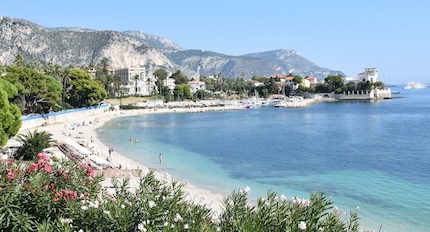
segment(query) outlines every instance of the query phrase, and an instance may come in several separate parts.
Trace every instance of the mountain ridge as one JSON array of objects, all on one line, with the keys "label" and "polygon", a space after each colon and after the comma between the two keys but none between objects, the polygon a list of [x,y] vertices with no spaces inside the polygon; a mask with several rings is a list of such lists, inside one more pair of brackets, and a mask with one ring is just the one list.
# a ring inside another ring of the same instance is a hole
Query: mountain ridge
[{"label": "mountain ridge", "polygon": [[95,65],[104,57],[110,58],[112,68],[137,67],[145,67],[149,76],[159,68],[163,68],[170,72],[180,70],[190,78],[197,79],[201,76],[208,76],[221,74],[225,77],[230,78],[243,77],[248,80],[253,76],[270,76],[276,74],[287,74],[292,73],[296,75],[307,76],[311,75],[320,79],[333,74],[343,74],[342,72],[319,67],[311,61],[297,54],[296,50],[281,49],[235,56],[215,52],[196,49],[184,49],[174,42],[162,37],[135,30],[120,31],[108,30],[97,30],[79,27],[63,27],[47,28],[27,20],[8,17],[1,17],[0,22],[0,62],[7,65],[12,63],[17,55],[21,54],[29,62],[37,62],[44,64],[49,62],[65,66],[72,64],[82,66]]}]

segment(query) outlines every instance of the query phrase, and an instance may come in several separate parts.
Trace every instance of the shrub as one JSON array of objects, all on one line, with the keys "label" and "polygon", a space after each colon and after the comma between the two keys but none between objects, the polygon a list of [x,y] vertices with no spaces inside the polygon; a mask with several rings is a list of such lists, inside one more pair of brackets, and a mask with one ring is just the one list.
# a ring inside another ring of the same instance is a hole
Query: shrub
[{"label": "shrub", "polygon": [[28,130],[27,129],[27,134],[22,134],[18,135],[18,140],[23,144],[15,151],[14,156],[14,158],[22,160],[32,160],[35,158],[35,154],[37,154],[43,151],[43,149],[47,148],[49,147],[51,142],[53,142],[52,136],[53,135],[48,132],[44,131],[38,132],[39,131],[35,130],[32,132]]},{"label": "shrub", "polygon": [[36,160],[30,163],[14,162],[3,163],[0,167],[0,231],[142,231],[330,231],[359,231],[357,212],[352,212],[349,217],[332,208],[332,201],[320,193],[311,194],[310,200],[303,200],[295,198],[289,200],[273,192],[269,192],[266,198],[260,198],[255,206],[248,204],[248,196],[249,188],[234,192],[224,200],[224,209],[219,216],[207,206],[196,204],[187,200],[181,184],[176,181],[167,182],[156,178],[152,170],[145,174],[139,173],[138,186],[131,188],[129,178],[113,180],[114,194],[110,193],[100,186],[103,176],[94,176],[93,170],[85,164],[79,165],[67,161],[55,162],[43,153],[39,153]]}]

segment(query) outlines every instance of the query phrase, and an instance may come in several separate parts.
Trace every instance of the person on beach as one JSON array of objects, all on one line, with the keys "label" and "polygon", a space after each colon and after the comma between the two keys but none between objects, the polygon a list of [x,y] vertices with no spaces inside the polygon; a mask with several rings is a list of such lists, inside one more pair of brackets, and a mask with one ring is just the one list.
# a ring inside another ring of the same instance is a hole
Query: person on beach
[{"label": "person on beach", "polygon": [[160,166],[162,164],[162,160],[163,158],[161,153],[159,154],[159,158]]}]

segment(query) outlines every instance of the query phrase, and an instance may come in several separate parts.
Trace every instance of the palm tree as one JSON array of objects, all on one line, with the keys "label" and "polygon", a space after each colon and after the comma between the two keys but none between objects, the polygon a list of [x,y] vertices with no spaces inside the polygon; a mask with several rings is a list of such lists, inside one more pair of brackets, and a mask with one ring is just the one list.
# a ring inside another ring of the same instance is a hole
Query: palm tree
[{"label": "palm tree", "polygon": [[37,129],[32,132],[28,130],[27,129],[27,134],[22,134],[18,135],[18,139],[17,140],[21,142],[22,146],[21,146],[15,151],[14,155],[15,159],[24,160],[32,160],[36,158],[37,154],[43,151],[43,149],[47,148],[49,147],[51,142],[53,142],[52,135],[51,133],[44,131],[38,132]]},{"label": "palm tree", "polygon": [[148,92],[148,96],[149,95],[153,94],[151,92],[151,86],[152,82],[150,78],[149,77],[146,81],[147,88]]},{"label": "palm tree", "polygon": [[69,70],[70,69],[66,68],[62,70],[61,69],[60,76],[61,81],[63,88],[62,97],[62,101],[65,102],[65,100],[67,93],[70,89],[69,87],[71,80]]},{"label": "palm tree", "polygon": [[137,83],[139,79],[139,75],[135,75],[133,79],[134,79],[135,85],[135,96],[137,96]]},{"label": "palm tree", "polygon": [[156,78],[157,79],[156,83],[158,87],[159,94],[162,95],[163,95],[162,90],[163,82],[167,77],[168,74],[167,73],[164,69],[160,68],[161,69],[157,69],[153,74]]},{"label": "palm tree", "polygon": [[113,77],[114,93],[113,95],[117,96],[119,95],[120,87],[123,83],[123,79],[122,81],[121,77],[114,75]]}]

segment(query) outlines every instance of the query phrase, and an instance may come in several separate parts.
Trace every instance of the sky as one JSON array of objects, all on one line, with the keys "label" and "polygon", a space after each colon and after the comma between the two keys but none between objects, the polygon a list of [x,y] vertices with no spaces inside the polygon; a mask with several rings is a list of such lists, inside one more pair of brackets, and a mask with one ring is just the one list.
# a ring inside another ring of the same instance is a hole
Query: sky
[{"label": "sky", "polygon": [[410,81],[430,83],[430,0],[412,0],[408,1],[384,0],[373,1],[367,0],[354,1],[340,0],[225,0],[158,0],[154,1],[140,0],[123,0],[119,1],[93,0],[0,0],[0,15],[10,17],[25,19],[45,27],[80,27],[101,30],[113,30],[117,31],[136,30],[163,37],[186,49],[199,49],[222,53],[228,55],[237,55],[281,49],[291,49],[321,67],[341,71],[348,76],[356,76],[366,68],[378,68],[380,80],[387,84],[404,84]]}]

